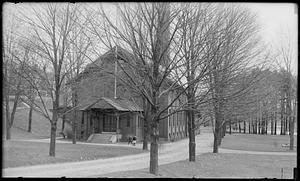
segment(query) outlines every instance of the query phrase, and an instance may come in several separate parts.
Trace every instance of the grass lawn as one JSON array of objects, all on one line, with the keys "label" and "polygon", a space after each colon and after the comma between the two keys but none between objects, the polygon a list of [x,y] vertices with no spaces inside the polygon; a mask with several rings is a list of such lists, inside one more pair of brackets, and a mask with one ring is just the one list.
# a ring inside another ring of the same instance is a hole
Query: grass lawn
[{"label": "grass lawn", "polygon": [[56,157],[49,157],[49,143],[36,142],[14,141],[4,141],[3,144],[3,153],[2,158],[3,168],[23,166],[32,165],[54,163],[67,162],[87,160],[91,160],[103,158],[108,158],[141,153],[146,151],[128,147],[125,147],[93,145],[72,144],[56,143]]},{"label": "grass lawn", "polygon": [[[282,147],[282,144],[289,144],[289,139],[290,139],[289,135],[266,135],[246,134],[234,134],[230,135],[227,135],[222,139],[221,148],[232,149],[237,150],[258,151],[264,151],[273,152],[271,151],[280,152],[284,152],[289,151],[289,147]],[[294,136],[294,144],[297,145],[297,136]],[[295,147],[294,151],[298,150]]]},{"label": "grass lawn", "polygon": [[155,176],[149,173],[149,169],[136,170],[134,171],[119,172],[102,175],[98,177],[144,177],[177,177],[190,178],[194,177],[199,178],[265,178],[281,178],[281,168],[283,168],[283,178],[293,178],[293,169],[296,165],[297,160],[296,156],[285,156],[263,155],[237,154],[220,153],[216,154],[211,153],[207,153],[196,157],[196,162],[192,163],[187,160],[159,166],[159,175]]}]

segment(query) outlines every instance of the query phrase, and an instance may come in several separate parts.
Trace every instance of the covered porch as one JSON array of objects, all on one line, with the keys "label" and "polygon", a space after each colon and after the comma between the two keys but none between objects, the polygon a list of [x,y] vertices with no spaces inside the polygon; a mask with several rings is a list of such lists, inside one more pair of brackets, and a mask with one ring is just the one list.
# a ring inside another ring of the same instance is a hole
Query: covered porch
[{"label": "covered porch", "polygon": [[104,134],[108,135],[109,134],[114,136],[116,142],[121,141],[127,141],[129,136],[137,136],[138,140],[142,138],[143,124],[143,120],[141,116],[142,110],[138,105],[131,101],[119,98],[115,99],[102,97],[78,109],[82,113],[82,118],[79,126],[81,137],[87,140],[93,139],[94,135]]}]

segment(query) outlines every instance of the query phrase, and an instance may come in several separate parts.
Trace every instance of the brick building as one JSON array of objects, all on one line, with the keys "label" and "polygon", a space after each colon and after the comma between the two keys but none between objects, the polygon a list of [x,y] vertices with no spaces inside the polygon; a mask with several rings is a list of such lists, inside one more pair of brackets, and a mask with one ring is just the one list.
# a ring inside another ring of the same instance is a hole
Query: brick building
[{"label": "brick building", "polygon": [[[119,54],[118,58],[130,55],[126,50],[118,47],[118,51],[115,46],[114,48],[105,53],[92,63],[86,66],[83,72],[71,82],[67,83],[70,85],[70,91],[75,92],[78,107],[76,113],[77,133],[78,139],[86,140],[90,141],[101,135],[110,135],[105,138],[112,142],[118,140],[126,142],[129,136],[137,136],[137,140],[139,141],[143,139],[143,131],[144,123],[142,114],[143,110],[141,97],[135,93],[119,81],[114,77],[116,55]],[[170,141],[188,137],[187,120],[185,110],[174,114],[160,121],[159,129],[160,139]],[[171,92],[160,100],[160,104],[166,104],[172,101],[177,92]],[[175,110],[177,106],[187,101],[183,95],[168,110],[169,113]],[[122,70],[117,71],[118,76],[123,76]],[[165,112],[163,116],[167,114],[167,112]]]}]

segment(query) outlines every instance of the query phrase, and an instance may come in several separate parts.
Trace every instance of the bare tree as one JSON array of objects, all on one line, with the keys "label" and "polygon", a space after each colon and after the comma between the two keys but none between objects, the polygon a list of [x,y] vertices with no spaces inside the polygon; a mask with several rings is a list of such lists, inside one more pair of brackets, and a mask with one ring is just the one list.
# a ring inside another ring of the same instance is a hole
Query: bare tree
[{"label": "bare tree", "polygon": [[176,35],[176,40],[174,49],[178,52],[178,58],[180,61],[177,68],[173,71],[175,79],[179,81],[180,85],[187,88],[184,93],[187,98],[187,103],[186,108],[188,111],[187,118],[188,116],[189,149],[189,161],[195,161],[196,152],[195,150],[196,146],[195,139],[195,131],[197,128],[195,116],[196,112],[200,116],[199,106],[204,100],[210,89],[204,88],[203,86],[209,70],[209,62],[213,59],[206,59],[205,49],[206,49],[205,43],[209,38],[209,36],[214,30],[213,24],[208,21],[212,15],[213,9],[207,4],[184,3],[180,4],[181,12],[177,19],[177,20],[181,22],[181,27]]},{"label": "bare tree", "polygon": [[47,90],[51,97],[52,101],[52,117],[42,97],[40,88],[35,79],[31,75],[27,74],[24,76],[29,83],[33,86],[39,97],[42,105],[40,111],[51,123],[51,133],[49,155],[51,156],[55,156],[55,143],[58,114],[58,109],[60,105],[60,98],[62,85],[68,72],[65,72],[63,68],[66,63],[68,51],[73,37],[69,34],[77,24],[79,12],[79,8],[77,5],[65,4],[48,4],[44,5],[41,5],[40,8],[32,8],[31,15],[30,17],[23,13],[21,19],[27,26],[30,31],[30,37],[24,35],[23,37],[28,43],[32,45],[35,52],[38,56],[36,62],[37,70],[30,69],[38,75],[38,80],[43,82],[43,86],[44,90]]},{"label": "bare tree", "polygon": [[32,46],[26,42],[24,42],[21,38],[18,44],[18,51],[19,53],[14,55],[14,59],[15,59],[17,64],[22,68],[22,71],[17,72],[17,75],[22,83],[22,95],[19,99],[24,102],[29,104],[28,123],[28,127],[27,131],[31,133],[32,117],[32,113],[34,109],[34,104],[36,96],[36,92],[32,86],[24,79],[24,74],[31,72],[32,73],[30,69],[28,69],[29,63],[30,62],[36,57],[33,53]]},{"label": "bare tree", "polygon": [[[98,37],[100,41],[110,49],[116,44],[120,47],[126,48],[132,55],[127,58],[124,56],[119,58],[118,63],[118,67],[124,72],[126,79],[119,76],[118,77],[123,83],[141,95],[148,102],[150,109],[149,117],[151,145],[150,150],[150,173],[154,174],[158,174],[158,151],[159,129],[159,122],[169,116],[166,112],[183,93],[187,89],[177,85],[180,79],[172,79],[172,70],[179,66],[178,50],[170,53],[170,47],[174,46],[175,36],[181,25],[181,21],[175,21],[180,12],[178,8],[167,3],[145,3],[140,4],[117,6],[118,12],[118,18],[122,20],[118,26],[108,16],[103,9],[98,11],[102,18],[98,18],[93,20],[102,20],[103,23],[99,22],[91,22],[91,28]],[[170,93],[177,91],[175,98],[166,105],[162,104],[162,98]],[[184,104],[177,109],[183,108]]]},{"label": "bare tree", "polygon": [[[82,72],[84,66],[91,58],[90,53],[90,49],[92,45],[91,39],[88,33],[87,26],[89,16],[83,16],[81,15],[74,26],[70,32],[70,37],[69,48],[66,54],[66,62],[64,65],[64,71],[66,74],[66,83],[70,85],[72,91],[71,100],[66,97],[66,101],[65,105],[66,107],[72,101],[73,113],[72,129],[73,133],[72,140],[73,144],[76,144],[76,136],[77,138],[76,129],[76,112],[78,104],[77,87],[79,86],[74,81],[77,76]],[[67,93],[68,89],[67,87],[64,87],[65,93]],[[64,124],[64,119],[63,122]]]},{"label": "bare tree", "polygon": [[[242,9],[241,7],[232,5],[218,5],[215,14],[213,21],[220,28],[211,36],[211,41],[208,46],[212,47],[208,54],[210,56],[214,56],[213,60],[210,65],[209,85],[213,88],[211,95],[214,114],[214,143],[213,152],[218,153],[218,147],[221,143],[221,131],[225,123],[225,119],[226,105],[229,100],[241,95],[249,90],[249,86],[255,82],[255,76],[248,73],[257,65],[253,65],[252,61],[256,61],[260,65],[258,56],[260,53],[259,40],[257,36],[257,27],[255,23],[255,17],[246,9]],[[233,86],[238,78],[242,78],[245,82],[239,85],[238,89],[232,89]]]},{"label": "bare tree", "polygon": [[[291,36],[287,33],[283,34],[286,36],[281,40],[281,46],[279,46],[278,54],[276,55],[275,59],[281,75],[281,111],[281,116],[283,119],[283,112],[284,114],[285,120],[281,119],[281,123],[284,124],[284,129],[281,133],[285,134],[289,126],[290,144],[290,150],[293,150],[294,144],[294,131],[295,119],[293,113],[296,108],[297,104],[296,103],[296,94],[297,87],[296,78],[293,76],[292,71],[292,63],[296,60],[296,56],[295,51],[296,53],[297,46],[292,40]],[[294,105],[292,105],[292,102],[294,102]],[[293,108],[294,110],[291,109]],[[282,129],[282,124],[281,127]]]},{"label": "bare tree", "polygon": [[[15,58],[16,55],[19,54],[18,45],[20,39],[17,35],[17,31],[20,26],[18,25],[14,14],[10,16],[6,16],[5,22],[4,35],[3,47],[2,48],[3,52],[2,57],[3,55],[3,77],[4,89],[3,93],[4,93],[3,97],[5,101],[5,108],[6,138],[8,141],[11,137],[11,132],[10,130],[13,124],[16,111],[22,91],[22,79],[18,74],[23,71],[23,66],[18,63]],[[11,112],[10,111],[10,95],[14,95],[14,100]]]}]

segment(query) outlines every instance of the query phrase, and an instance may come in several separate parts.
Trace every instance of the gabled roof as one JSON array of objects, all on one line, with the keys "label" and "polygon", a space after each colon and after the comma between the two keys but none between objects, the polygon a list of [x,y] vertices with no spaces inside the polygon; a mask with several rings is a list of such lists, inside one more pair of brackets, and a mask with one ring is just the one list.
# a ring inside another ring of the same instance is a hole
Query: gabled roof
[{"label": "gabled roof", "polygon": [[109,50],[102,55],[94,61],[91,63],[87,64],[83,71],[77,76],[75,77],[71,80],[66,83],[68,85],[76,82],[82,80],[80,79],[88,75],[93,73],[98,72],[100,71],[103,65],[103,61],[106,60],[112,61],[115,57],[117,53],[117,58],[120,59],[128,58],[133,56],[131,53],[119,46],[115,46]]},{"label": "gabled roof", "polygon": [[95,108],[100,109],[112,109],[120,111],[139,112],[143,111],[137,104],[131,101],[125,99],[117,98],[118,99],[103,97],[93,101],[87,102],[81,106],[79,106],[79,110],[86,110]]}]

